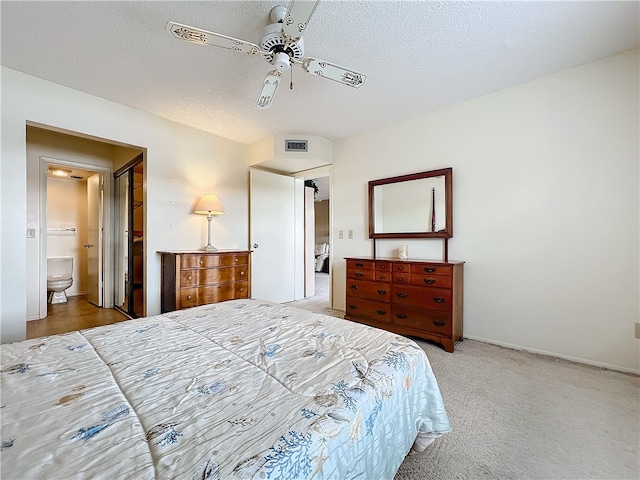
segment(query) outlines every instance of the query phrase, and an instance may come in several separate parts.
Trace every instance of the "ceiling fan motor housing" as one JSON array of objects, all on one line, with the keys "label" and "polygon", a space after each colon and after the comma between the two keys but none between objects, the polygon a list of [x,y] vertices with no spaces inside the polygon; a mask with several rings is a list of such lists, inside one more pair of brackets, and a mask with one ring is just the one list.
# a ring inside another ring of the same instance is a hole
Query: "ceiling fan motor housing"
[{"label": "ceiling fan motor housing", "polygon": [[265,27],[263,36],[260,42],[260,46],[261,50],[271,52],[267,54],[263,54],[263,58],[268,62],[276,67],[279,71],[286,71],[290,65],[290,59],[302,60],[304,56],[304,42],[302,37],[296,42],[287,44],[281,30],[283,24],[279,23],[274,23]]}]

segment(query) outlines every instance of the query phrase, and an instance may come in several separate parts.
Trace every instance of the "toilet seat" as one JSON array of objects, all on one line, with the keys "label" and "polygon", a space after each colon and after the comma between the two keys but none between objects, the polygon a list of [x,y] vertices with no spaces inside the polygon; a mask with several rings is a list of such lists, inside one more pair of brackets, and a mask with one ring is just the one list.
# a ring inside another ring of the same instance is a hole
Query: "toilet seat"
[{"label": "toilet seat", "polygon": [[65,290],[72,286],[73,282],[72,272],[73,272],[73,257],[51,257],[47,259],[47,280],[48,304],[67,303],[67,298]]}]

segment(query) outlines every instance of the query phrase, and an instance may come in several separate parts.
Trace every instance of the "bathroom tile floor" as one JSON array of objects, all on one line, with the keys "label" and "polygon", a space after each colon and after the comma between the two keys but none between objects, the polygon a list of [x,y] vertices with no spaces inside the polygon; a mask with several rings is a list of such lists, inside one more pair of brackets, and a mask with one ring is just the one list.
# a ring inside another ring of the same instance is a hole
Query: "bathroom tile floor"
[{"label": "bathroom tile floor", "polygon": [[68,297],[68,302],[63,304],[48,305],[47,310],[47,318],[27,322],[27,337],[28,339],[80,330],[114,323],[127,320],[129,318],[117,310],[106,308],[99,308],[88,302],[86,294],[78,296]]}]

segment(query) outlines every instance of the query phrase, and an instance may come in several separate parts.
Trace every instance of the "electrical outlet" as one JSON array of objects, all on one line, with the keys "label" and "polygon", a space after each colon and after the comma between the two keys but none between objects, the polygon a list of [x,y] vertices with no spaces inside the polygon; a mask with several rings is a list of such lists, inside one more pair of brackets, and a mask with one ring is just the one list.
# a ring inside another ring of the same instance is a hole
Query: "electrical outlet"
[{"label": "electrical outlet", "polygon": [[338,238],[341,239],[345,238],[344,237],[344,234],[343,230],[339,230],[338,234]]},{"label": "electrical outlet", "polygon": [[640,322],[636,322],[635,325],[635,337],[639,339],[640,339]]},{"label": "electrical outlet", "polygon": [[348,237],[349,239],[353,239],[353,230],[349,229],[348,232]]}]

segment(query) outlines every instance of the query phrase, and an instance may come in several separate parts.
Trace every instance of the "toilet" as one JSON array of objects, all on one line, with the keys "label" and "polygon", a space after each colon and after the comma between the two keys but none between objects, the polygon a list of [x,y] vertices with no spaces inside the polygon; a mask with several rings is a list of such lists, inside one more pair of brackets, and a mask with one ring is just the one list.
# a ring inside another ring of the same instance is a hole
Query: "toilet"
[{"label": "toilet", "polygon": [[48,304],[66,303],[67,301],[65,290],[72,286],[73,282],[72,274],[73,270],[73,257],[52,257],[47,259],[47,278]]}]

